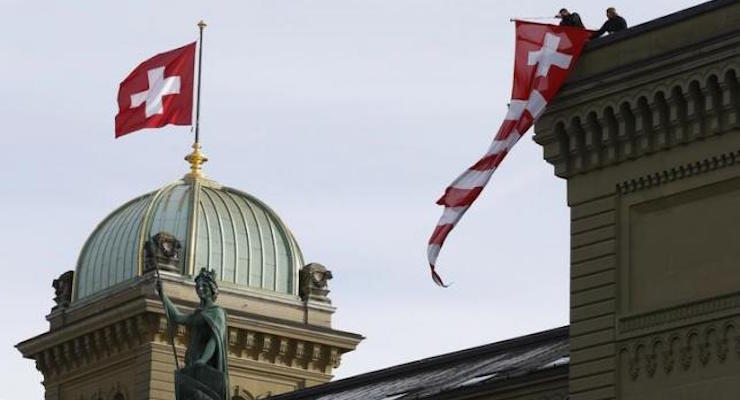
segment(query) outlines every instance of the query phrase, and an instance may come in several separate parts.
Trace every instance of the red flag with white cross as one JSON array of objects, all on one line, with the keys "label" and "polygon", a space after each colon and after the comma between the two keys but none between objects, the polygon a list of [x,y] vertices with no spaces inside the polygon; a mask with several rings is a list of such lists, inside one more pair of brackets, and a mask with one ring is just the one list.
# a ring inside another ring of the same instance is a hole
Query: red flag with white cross
[{"label": "red flag with white cross", "polygon": [[508,111],[491,145],[481,159],[465,171],[447,187],[443,196],[436,203],[445,207],[444,211],[428,243],[427,254],[433,280],[440,286],[445,286],[435,267],[440,250],[448,235],[479,195],[509,151],[542,114],[572,70],[591,32],[580,28],[516,21],[515,67],[512,94]]},{"label": "red flag with white cross", "polygon": [[164,53],[158,54],[140,64],[121,82],[118,95],[119,112],[115,118],[115,134],[116,138],[135,131],[146,128],[159,128],[168,124],[181,125],[192,125],[194,69],[196,42]]}]

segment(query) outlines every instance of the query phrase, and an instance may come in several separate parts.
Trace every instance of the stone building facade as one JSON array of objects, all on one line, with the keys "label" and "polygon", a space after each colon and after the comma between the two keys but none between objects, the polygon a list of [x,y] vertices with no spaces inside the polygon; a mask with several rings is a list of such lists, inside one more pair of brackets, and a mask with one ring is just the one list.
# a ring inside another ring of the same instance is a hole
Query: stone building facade
[{"label": "stone building facade", "polygon": [[567,83],[536,126],[535,141],[543,146],[545,159],[554,166],[556,175],[567,180],[567,199],[571,214],[570,398],[574,400],[679,398],[684,399],[730,399],[740,394],[740,212],[740,80],[740,2],[719,0],[710,2],[650,22],[589,44]]}]

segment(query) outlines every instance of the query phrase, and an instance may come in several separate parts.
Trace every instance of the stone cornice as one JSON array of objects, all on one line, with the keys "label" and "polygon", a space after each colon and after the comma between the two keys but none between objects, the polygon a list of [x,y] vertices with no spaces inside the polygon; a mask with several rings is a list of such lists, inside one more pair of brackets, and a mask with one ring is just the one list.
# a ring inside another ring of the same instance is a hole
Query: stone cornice
[{"label": "stone cornice", "polygon": [[[642,59],[630,64],[621,65],[592,75],[571,76],[558,93],[554,101],[550,103],[540,121],[552,120],[552,115],[566,110],[582,112],[588,108],[594,108],[592,103],[598,102],[602,109],[609,105],[609,97],[616,95],[618,99],[623,101],[636,93],[645,97],[653,93],[651,86],[658,82],[662,90],[670,90],[674,85],[683,83],[683,76],[691,72],[709,65],[722,65],[725,70],[740,53],[737,48],[740,43],[739,29],[726,36],[712,38],[706,41],[671,52],[663,53],[655,57]],[[587,58],[579,60],[579,65],[590,62]]]},{"label": "stone cornice", "polygon": [[675,325],[689,319],[693,319],[702,317],[715,318],[715,314],[727,311],[736,314],[740,308],[740,292],[718,297],[676,306],[651,312],[632,315],[626,315],[619,318],[619,332],[624,334],[636,331],[648,329],[658,329],[663,328],[668,325]]},{"label": "stone cornice", "polygon": [[84,320],[71,324],[65,326],[37,336],[20,343],[16,347],[27,357],[32,354],[45,348],[53,347],[77,337],[90,334],[100,329],[101,326],[106,326],[115,321],[127,320],[139,314],[145,306],[146,301],[143,297],[139,299],[118,305],[115,310],[108,310],[92,316]]},{"label": "stone cornice", "polygon": [[152,290],[147,286],[151,286],[150,280],[143,277],[137,277],[133,279],[113,286],[97,294],[83,300],[74,301],[67,307],[54,309],[46,318],[50,322],[52,331],[60,329],[67,325],[92,318],[100,317],[110,310],[120,311],[121,307],[126,307],[126,304],[141,298]]},{"label": "stone cornice", "polygon": [[[122,355],[129,355],[143,345],[169,343],[167,321],[163,314],[148,311],[114,321],[108,324],[98,325],[97,329],[80,329],[76,326],[70,326],[61,331],[47,333],[21,343],[17,346],[25,358],[34,359],[39,370],[47,380],[63,379],[67,374],[104,364]],[[230,318],[228,333],[229,355],[231,359],[257,362],[256,367],[265,368],[270,366],[303,370],[307,373],[330,375],[333,368],[338,367],[343,353],[353,350],[361,339],[338,335],[300,334],[309,332],[285,329],[281,331],[276,327],[267,333],[258,326],[234,326]],[[184,354],[189,338],[187,328],[178,325],[174,340],[179,352]]]},{"label": "stone cornice", "polygon": [[[163,315],[164,311],[161,302],[154,292],[153,276],[145,276],[111,288],[106,299],[94,298],[92,302],[83,302],[64,308],[58,308],[49,315],[51,326],[50,331],[18,344],[19,350],[27,357],[47,348],[52,348],[81,336],[87,335],[109,325],[132,318],[143,312]],[[270,335],[302,340],[342,349],[341,353],[353,349],[363,339],[361,335],[335,330],[328,326],[312,325],[302,320],[305,312],[329,312],[335,309],[320,304],[306,303],[299,300],[292,301],[288,304],[278,302],[272,310],[277,311],[285,309],[291,310],[289,315],[300,315],[300,320],[282,319],[245,311],[252,303],[253,297],[241,297],[227,291],[218,300],[224,299],[230,305],[224,305],[228,316],[228,325],[237,329],[253,329]],[[197,306],[191,283],[184,281],[181,277],[162,274],[166,290],[171,290],[170,298],[182,307],[184,311],[189,311]],[[182,293],[187,293],[188,297],[183,298]]]},{"label": "stone cornice", "polygon": [[631,193],[678,180],[698,175],[723,168],[740,164],[740,150],[736,150],[698,161],[666,169],[662,171],[651,174],[630,179],[622,182],[617,185],[618,191],[623,194]]},{"label": "stone cornice", "polygon": [[340,363],[342,353],[349,351],[350,349],[337,347],[309,341],[245,329],[229,328],[229,356],[235,358],[255,361],[266,364],[294,368],[326,374],[330,374],[333,368],[337,368]]},{"label": "stone cornice", "polygon": [[[337,308],[329,304],[323,303],[311,302],[305,303],[296,295],[285,294],[263,289],[245,287],[227,282],[220,282],[219,287],[219,292],[223,294],[227,294],[242,298],[246,301],[255,300],[261,300],[293,307],[302,307],[306,306],[313,309],[328,312],[335,312]],[[188,277],[175,273],[163,271],[162,276],[163,279],[194,288],[195,284],[191,277]]]},{"label": "stone cornice", "polygon": [[[363,336],[332,329],[329,324],[331,314],[335,311],[334,307],[310,301],[304,302],[297,297],[288,299],[283,296],[272,296],[239,289],[227,288],[221,292],[220,301],[230,317],[230,323],[254,325],[262,325],[264,329],[271,329],[283,332],[286,327],[296,331],[296,335],[315,333],[315,337],[332,337],[331,341],[343,341],[348,345],[354,346]],[[148,311],[162,313],[162,306],[154,291],[153,275],[146,275],[110,288],[98,294],[105,295],[101,298],[94,296],[66,307],[56,307],[47,317],[50,323],[50,331],[64,333],[67,327],[74,326],[75,331],[85,331],[99,325],[101,320],[109,319],[113,316],[130,316],[144,309]],[[162,278],[172,300],[186,308],[193,309],[197,304],[193,283],[178,275],[162,273]],[[34,339],[37,343],[44,334]],[[318,321],[314,320],[318,315]]]},{"label": "stone cornice", "polygon": [[[740,111],[740,34],[713,37],[697,43],[627,63],[620,59],[612,59],[612,68],[604,70],[587,65],[579,66],[576,70],[593,70],[591,75],[585,72],[575,73],[536,125],[535,141],[543,146],[545,159],[554,165],[556,176],[569,177],[669,149],[673,147],[740,129],[738,118]],[[595,53],[601,52],[603,57],[620,57],[606,46],[584,56],[579,63],[605,63]],[[637,37],[620,42],[626,52],[630,44],[638,45]],[[630,49],[639,54],[642,48]]]},{"label": "stone cornice", "polygon": [[[364,337],[357,334],[304,324],[299,324],[288,321],[282,321],[278,319],[265,319],[258,315],[232,310],[227,310],[228,325],[230,329],[253,330],[275,336],[279,336],[291,339],[307,340],[313,342],[330,346],[334,346],[344,349],[343,352],[354,349]],[[148,312],[164,315],[164,310],[159,300],[148,299],[146,308]],[[182,305],[181,310],[185,312],[191,312],[196,304],[178,303]]]},{"label": "stone cornice", "polygon": [[[37,366],[47,380],[62,380],[74,373],[114,362],[118,358],[136,351],[143,346],[159,343],[168,344],[168,331],[162,303],[156,298],[151,280],[138,280],[115,292],[105,302],[83,304],[73,307],[55,310],[50,317],[52,329],[48,332],[18,344],[17,347],[24,357],[36,360]],[[236,309],[227,309],[230,357],[256,363],[261,368],[273,367],[288,368],[299,374],[321,374],[326,381],[333,368],[338,366],[343,353],[353,350],[363,338],[359,335],[334,330],[326,326],[315,326],[295,321],[270,318]],[[191,299],[179,298],[181,293],[188,293],[192,290],[189,286],[177,288],[180,282],[175,282],[164,288],[171,291],[171,298],[186,312],[191,311],[197,304]],[[188,331],[182,326],[178,326],[175,342],[183,354],[188,340]],[[298,302],[298,306],[309,306]]]},{"label": "stone cornice", "polygon": [[354,349],[364,337],[363,336],[341,331],[325,329],[320,330],[313,326],[308,325],[300,326],[290,325],[290,326],[248,317],[233,317],[229,316],[229,327],[233,326],[240,329],[256,329],[268,334],[284,336],[290,338],[300,338],[324,344],[338,346],[347,349]]},{"label": "stone cornice", "polygon": [[66,329],[60,332],[47,333],[21,343],[16,346],[25,358],[35,359],[38,370],[42,372],[46,379],[53,379],[124,353],[130,353],[134,349],[146,343],[151,342],[158,327],[158,317],[152,314],[138,314],[133,316],[120,318],[116,321],[101,325],[94,329]]},{"label": "stone cornice", "polygon": [[[54,327],[84,319],[110,309],[117,309],[123,303],[139,297],[151,295],[153,291],[154,274],[150,273],[143,276],[138,276],[132,279],[113,286],[84,299],[72,302],[70,306],[62,309],[55,309],[47,318]],[[294,309],[306,309],[329,314],[335,312],[336,308],[325,303],[309,302],[303,302],[296,296],[274,293],[264,290],[260,290],[230,286],[225,283],[219,289],[222,294],[238,299],[247,304],[259,301]],[[179,274],[163,271],[161,274],[163,281],[175,283],[179,285],[188,287],[194,294],[194,282],[190,279]],[[61,319],[65,320],[57,323]]]}]

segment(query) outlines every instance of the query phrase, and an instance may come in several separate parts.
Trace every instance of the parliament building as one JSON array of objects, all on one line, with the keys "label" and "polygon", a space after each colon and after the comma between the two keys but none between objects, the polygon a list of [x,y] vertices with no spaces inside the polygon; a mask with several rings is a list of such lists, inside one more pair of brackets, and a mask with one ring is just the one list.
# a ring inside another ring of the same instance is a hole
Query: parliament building
[{"label": "parliament building", "polygon": [[[174,356],[164,309],[154,289],[158,270],[168,296],[186,311],[198,305],[192,276],[203,266],[214,268],[220,284],[218,302],[228,313],[228,353],[231,400],[275,399],[372,400],[449,399],[571,400],[740,399],[740,73],[740,1],[715,0],[588,42],[572,74],[536,125],[534,138],[557,177],[567,179],[567,201],[571,215],[570,325],[330,382],[343,354],[356,348],[363,336],[337,329],[331,324],[335,308],[329,297],[330,271],[318,263],[305,264],[298,243],[276,213],[254,196],[211,180],[200,171],[204,157],[196,146],[189,158],[192,170],[181,179],[121,205],[95,228],[82,250],[75,270],[62,273],[54,282],[56,305],[47,316],[50,330],[16,345],[23,356],[34,361],[43,378],[46,400],[85,400],[174,399]],[[175,350],[182,361],[189,332],[181,328],[173,332]]]}]

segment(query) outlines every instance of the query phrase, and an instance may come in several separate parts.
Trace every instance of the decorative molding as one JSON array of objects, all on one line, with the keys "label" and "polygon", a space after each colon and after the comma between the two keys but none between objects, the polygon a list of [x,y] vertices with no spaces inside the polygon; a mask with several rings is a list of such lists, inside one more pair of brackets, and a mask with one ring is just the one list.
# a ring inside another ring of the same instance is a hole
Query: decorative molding
[{"label": "decorative molding", "polygon": [[670,374],[673,371],[675,363],[675,356],[672,347],[666,347],[668,348],[664,351],[662,353],[663,369],[666,375]]},{"label": "decorative molding", "polygon": [[231,396],[231,400],[260,400],[268,398],[272,395],[272,392],[268,391],[264,393],[257,395],[252,394],[250,391],[242,388],[238,385],[233,387],[234,392]]},{"label": "decorative molding", "polygon": [[[77,371],[82,368],[92,367],[97,363],[123,353],[127,353],[141,345],[152,343],[169,344],[170,332],[165,316],[153,313],[143,313],[100,328],[91,332],[83,333],[72,339],[52,346],[32,355],[38,369],[46,379],[59,377]],[[335,346],[262,332],[233,327],[229,327],[228,336],[229,358],[250,360],[327,375],[340,364],[341,354],[347,350]],[[174,331],[174,341],[176,346],[184,349],[189,341],[189,331],[183,326],[178,326]]]},{"label": "decorative molding", "polygon": [[706,300],[655,311],[637,315],[620,317],[618,327],[620,333],[626,333],[638,330],[657,327],[678,321],[702,316],[724,311],[736,309],[740,310],[740,292]]},{"label": "decorative molding", "polygon": [[[658,375],[660,370],[666,376],[679,373],[687,373],[694,368],[705,368],[713,363],[724,364],[731,361],[740,362],[740,322],[736,317],[722,321],[709,323],[696,326],[682,328],[662,334],[648,336],[623,342],[619,344],[620,364],[632,381],[636,381],[641,377],[652,378]],[[729,343],[733,343],[735,357],[729,357]]]},{"label": "decorative molding", "polygon": [[689,342],[688,344],[680,349],[680,357],[682,369],[685,371],[690,368],[693,360],[693,349]]},{"label": "decorative molding", "polygon": [[290,368],[299,369],[324,374],[330,374],[333,368],[337,368],[340,364],[341,354],[348,350],[325,344],[241,328],[229,327],[229,353],[230,357],[267,363]]},{"label": "decorative molding", "polygon": [[629,357],[629,364],[628,366],[629,370],[629,374],[632,380],[636,380],[639,376],[640,372],[640,360],[639,353],[640,349],[638,348],[635,352],[635,354]]},{"label": "decorative molding", "polygon": [[621,194],[625,194],[642,190],[667,183],[698,175],[723,168],[735,165],[740,165],[740,150],[726,153],[702,160],[672,168],[640,177],[627,180],[621,183],[617,184],[617,189]]},{"label": "decorative molding", "polygon": [[653,80],[643,80],[625,90],[604,94],[596,100],[553,109],[542,117],[536,127],[535,140],[544,147],[545,159],[555,166],[555,175],[565,178],[637,158],[740,128],[738,117],[740,113],[740,66],[736,58],[731,58],[722,63],[713,63],[685,71],[676,72],[671,79]]},{"label": "decorative molding", "polygon": [[652,377],[655,375],[657,368],[657,354],[653,353],[651,353],[646,356],[646,371],[648,375],[648,376]]},{"label": "decorative molding", "polygon": [[44,375],[45,379],[59,377],[87,367],[148,342],[154,341],[157,330],[158,316],[153,314],[140,314],[128,319],[124,319],[90,332],[83,333],[73,339],[62,342],[47,348],[33,355],[38,370]]}]

